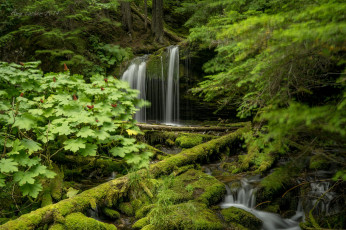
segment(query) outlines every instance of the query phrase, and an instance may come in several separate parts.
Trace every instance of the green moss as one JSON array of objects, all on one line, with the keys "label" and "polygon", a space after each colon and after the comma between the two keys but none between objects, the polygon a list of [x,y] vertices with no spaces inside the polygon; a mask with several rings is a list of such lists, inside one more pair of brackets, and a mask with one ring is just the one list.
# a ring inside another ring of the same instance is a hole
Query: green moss
[{"label": "green moss", "polygon": [[83,230],[87,229],[100,230],[115,230],[117,229],[114,225],[103,223],[92,218],[87,217],[81,213],[73,213],[67,216],[66,215],[66,220],[65,227],[70,230]]},{"label": "green moss", "polygon": [[150,224],[145,226],[141,229],[144,230],[160,230],[154,226],[155,225]]},{"label": "green moss", "polygon": [[41,207],[44,207],[53,203],[52,200],[51,194],[50,190],[46,190],[43,194],[42,198]]},{"label": "green moss", "polygon": [[7,218],[0,218],[0,225],[4,224],[5,223],[11,219]]},{"label": "green moss", "polygon": [[48,228],[50,229],[48,230],[65,230],[65,229],[64,225],[60,224],[54,224]]},{"label": "green moss", "polygon": [[137,220],[132,226],[133,229],[141,229],[145,226],[149,224],[150,224],[149,218],[148,217],[144,217],[144,218]]},{"label": "green moss", "polygon": [[128,216],[132,216],[134,215],[134,211],[132,206],[131,203],[127,202],[124,202],[119,204],[119,208],[120,212]]},{"label": "green moss", "polygon": [[312,169],[319,169],[317,170],[328,169],[330,167],[330,163],[324,156],[320,155],[315,155],[310,158],[310,163],[309,168]]},{"label": "green moss", "polygon": [[108,217],[115,220],[120,218],[120,213],[117,211],[106,207],[102,209],[103,213]]},{"label": "green moss", "polygon": [[57,165],[53,165],[53,170],[57,175],[52,180],[50,184],[51,197],[55,200],[58,201],[62,198],[63,184],[64,174],[62,170],[61,171]]},{"label": "green moss", "polygon": [[130,202],[132,207],[133,207],[134,210],[138,210],[142,205],[143,203],[140,199],[137,199],[133,200]]},{"label": "green moss", "polygon": [[235,207],[231,207],[221,211],[222,214],[227,222],[239,224],[251,230],[254,230],[261,229],[262,225],[262,221],[260,220],[252,214],[241,209]]},{"label": "green moss", "polygon": [[149,213],[150,223],[157,229],[165,229],[169,230],[172,229],[201,229],[205,230],[224,229],[220,219],[216,215],[213,211],[209,210],[206,205],[200,203],[194,202],[183,203],[169,206],[167,209],[163,210],[159,207],[155,208]]},{"label": "green moss", "polygon": [[175,141],[175,143],[179,146],[183,148],[190,148],[198,145],[202,143],[203,143],[203,137],[201,135],[197,134],[192,134],[188,135],[182,135],[178,137]]},{"label": "green moss", "polygon": [[221,200],[225,192],[225,188],[224,184],[218,181],[217,179],[198,170],[193,169],[189,169],[189,170],[182,174],[176,177],[173,181],[171,188],[170,188],[172,192],[171,199],[175,203],[194,199],[205,204],[210,205],[217,203]]},{"label": "green moss", "polygon": [[151,205],[146,205],[139,209],[135,212],[135,216],[137,219],[142,218],[152,209],[156,206],[153,204],[149,204]]}]

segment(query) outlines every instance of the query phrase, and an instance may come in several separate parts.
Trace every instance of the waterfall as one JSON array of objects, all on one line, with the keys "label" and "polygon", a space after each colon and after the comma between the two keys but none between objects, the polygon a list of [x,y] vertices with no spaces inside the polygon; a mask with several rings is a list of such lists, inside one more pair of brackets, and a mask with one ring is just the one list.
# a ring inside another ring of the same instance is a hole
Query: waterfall
[{"label": "waterfall", "polygon": [[146,122],[151,121],[157,123],[163,123],[171,125],[177,125],[179,122],[179,46],[170,46],[160,57],[156,67],[148,70],[148,56],[139,57],[133,60],[127,70],[122,75],[121,79],[128,82],[130,87],[140,91],[139,99],[147,100],[151,103],[151,107],[143,108],[136,112],[135,119],[140,122]]},{"label": "waterfall", "polygon": [[167,82],[166,103],[166,107],[165,118],[164,123],[169,124],[171,124],[178,121],[179,113],[179,100],[177,100],[179,97],[179,50],[178,46],[174,46],[176,47],[172,47],[169,51],[169,62],[168,71]]},{"label": "waterfall", "polygon": [[296,213],[291,219],[285,219],[281,217],[277,214],[261,211],[254,209],[256,204],[255,193],[256,189],[254,189],[251,183],[258,180],[250,180],[243,178],[239,183],[235,184],[231,183],[228,185],[226,185],[226,189],[227,193],[223,201],[220,205],[221,208],[225,208],[234,207],[242,209],[254,215],[263,222],[262,229],[267,230],[279,229],[292,230],[299,230],[299,220],[302,219],[304,214],[302,210],[301,202],[299,202]]}]

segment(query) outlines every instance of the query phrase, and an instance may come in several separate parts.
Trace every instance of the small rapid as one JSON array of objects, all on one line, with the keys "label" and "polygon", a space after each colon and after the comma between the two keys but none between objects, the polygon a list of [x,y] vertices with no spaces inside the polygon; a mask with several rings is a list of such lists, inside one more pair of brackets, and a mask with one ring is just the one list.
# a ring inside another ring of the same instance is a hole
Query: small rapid
[{"label": "small rapid", "polygon": [[226,189],[227,193],[225,197],[223,202],[219,204],[221,208],[226,209],[224,208],[234,207],[242,209],[254,215],[261,220],[262,220],[263,224],[262,229],[265,230],[300,230],[299,223],[304,217],[304,213],[302,207],[301,202],[299,202],[296,213],[292,218],[286,219],[282,218],[280,215],[263,211],[256,210],[256,198],[255,194],[256,190],[252,184],[254,182],[258,181],[258,178],[248,179],[244,178],[240,180],[240,183],[234,182],[226,185]]}]

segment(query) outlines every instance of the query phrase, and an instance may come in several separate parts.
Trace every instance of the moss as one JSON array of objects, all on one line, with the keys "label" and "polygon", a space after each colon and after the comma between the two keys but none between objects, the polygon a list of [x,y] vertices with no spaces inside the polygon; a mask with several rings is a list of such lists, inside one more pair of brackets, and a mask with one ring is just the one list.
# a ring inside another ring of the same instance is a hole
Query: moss
[{"label": "moss", "polygon": [[173,182],[171,187],[172,195],[171,200],[176,203],[176,202],[180,202],[195,199],[200,202],[210,205],[217,203],[221,200],[225,192],[225,188],[224,184],[220,182],[215,178],[204,173],[198,170],[193,169],[189,169],[189,170],[182,174],[176,177]]},{"label": "moss", "polygon": [[145,226],[149,224],[150,224],[149,218],[148,217],[144,217],[144,218],[137,220],[132,226],[133,229],[141,229]]},{"label": "moss", "polygon": [[42,198],[41,207],[44,207],[53,203],[52,200],[51,194],[50,190],[46,190],[43,194]]},{"label": "moss", "polygon": [[55,200],[58,201],[62,198],[63,184],[64,174],[62,170],[61,171],[57,165],[53,165],[53,170],[57,175],[52,180],[50,184],[51,197]]},{"label": "moss", "polygon": [[174,146],[175,144],[175,142],[174,141],[170,139],[166,139],[165,144],[168,146]]},{"label": "moss", "polygon": [[141,229],[144,230],[160,230],[158,229],[154,226],[155,225],[150,224],[145,226]]},{"label": "moss", "polygon": [[312,169],[319,169],[317,170],[328,169],[330,167],[330,163],[324,156],[320,155],[315,155],[311,157],[310,160],[309,168]]},{"label": "moss", "polygon": [[148,215],[150,219],[150,224],[154,225],[155,229],[168,229],[166,230],[175,229],[201,229],[205,230],[224,229],[221,221],[214,212],[207,208],[207,206],[203,204],[195,202],[188,202],[175,205],[168,206],[168,209],[163,210],[159,207],[153,209]]},{"label": "moss", "polygon": [[102,209],[103,213],[108,217],[115,220],[120,218],[120,213],[117,211],[106,207]]},{"label": "moss", "polygon": [[134,215],[134,211],[132,206],[131,203],[127,202],[124,202],[119,204],[119,208],[120,212],[128,216],[132,216]]},{"label": "moss", "polygon": [[277,204],[273,204],[275,205],[269,205],[263,209],[265,211],[275,213],[279,213],[280,209],[280,206]]},{"label": "moss", "polygon": [[260,220],[252,214],[246,211],[239,208],[234,207],[230,207],[221,211],[222,214],[227,222],[239,224],[251,230],[254,230],[261,229],[262,225],[262,221]]},{"label": "moss", "polygon": [[139,209],[135,212],[135,216],[137,219],[142,218],[152,209],[156,206],[153,204],[149,204],[151,205],[146,205]]},{"label": "moss", "polygon": [[70,230],[82,230],[86,229],[101,230],[115,230],[117,229],[114,225],[103,223],[92,218],[87,217],[81,213],[72,213],[66,217],[66,220],[65,227]]},{"label": "moss", "polygon": [[130,202],[132,207],[133,207],[134,210],[138,210],[142,205],[143,203],[140,199],[137,199],[133,200]]},{"label": "moss", "polygon": [[175,141],[175,143],[179,146],[183,148],[190,148],[198,145],[202,143],[203,143],[203,137],[201,135],[197,134],[192,134],[188,135],[182,135],[178,137]]},{"label": "moss", "polygon": [[65,230],[65,229],[64,225],[60,224],[54,224],[48,228],[50,229],[48,230]]}]

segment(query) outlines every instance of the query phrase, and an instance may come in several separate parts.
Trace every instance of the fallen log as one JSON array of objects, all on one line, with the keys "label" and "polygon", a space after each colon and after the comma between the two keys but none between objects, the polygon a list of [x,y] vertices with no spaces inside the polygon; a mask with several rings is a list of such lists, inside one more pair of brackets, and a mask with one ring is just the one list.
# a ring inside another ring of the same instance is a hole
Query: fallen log
[{"label": "fallen log", "polygon": [[[56,222],[63,221],[65,216],[72,213],[79,212],[83,212],[90,208],[96,209],[96,206],[101,206],[111,207],[116,204],[117,200],[122,197],[126,196],[129,186],[129,179],[132,175],[128,174],[128,175],[115,179],[83,192],[80,194],[68,199],[63,200],[55,204],[49,205],[31,212],[23,215],[0,226],[0,230],[13,230],[36,229],[47,224],[51,224]],[[231,145],[237,140],[241,138],[242,134],[250,130],[250,123],[247,123],[244,127],[234,132],[194,147],[190,149],[187,149],[178,154],[157,163],[150,165],[149,172],[155,179],[161,175],[171,173],[176,168],[184,165],[205,162],[213,156],[216,156],[222,153],[222,151]],[[140,170],[136,172],[142,178],[148,177],[147,170]]]},{"label": "fallen log", "polygon": [[243,126],[232,126],[228,127],[220,126],[175,126],[161,125],[141,124],[137,124],[138,127],[142,130],[152,130],[171,131],[181,131],[200,132],[215,131],[222,132],[226,132],[236,130]]}]

